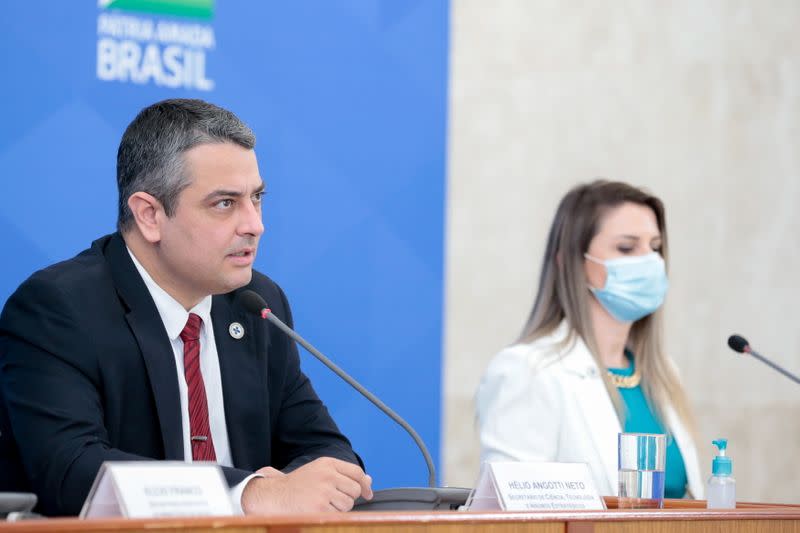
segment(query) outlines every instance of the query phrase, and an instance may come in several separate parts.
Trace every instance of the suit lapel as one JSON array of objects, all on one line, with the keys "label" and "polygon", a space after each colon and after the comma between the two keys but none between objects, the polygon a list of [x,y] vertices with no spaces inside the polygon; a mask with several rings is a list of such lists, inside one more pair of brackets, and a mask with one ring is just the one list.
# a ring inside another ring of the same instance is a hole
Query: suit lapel
[{"label": "suit lapel", "polygon": [[577,337],[575,346],[564,358],[565,368],[578,379],[573,388],[579,409],[585,423],[587,439],[591,442],[601,461],[604,474],[606,485],[597,487],[602,494],[613,495],[617,494],[618,467],[617,462],[617,435],[622,429],[612,402],[605,387],[597,366],[588,349],[581,339]]},{"label": "suit lapel", "polygon": [[126,248],[125,243],[120,234],[116,233],[109,240],[105,254],[117,291],[127,308],[126,319],[136,339],[147,369],[149,380],[153,391],[164,448],[165,459],[184,460],[182,424],[177,374],[172,347],[157,309]]},{"label": "suit lapel", "polygon": [[688,489],[692,498],[699,499],[703,499],[703,481],[701,476],[697,453],[692,437],[671,406],[667,406],[665,413],[667,425],[681,452],[684,462],[687,478]]},{"label": "suit lapel", "polygon": [[[233,465],[239,468],[256,469],[269,464],[270,421],[267,380],[267,348],[266,329],[261,320],[251,316],[235,303],[235,293],[213,297],[211,313],[220,367],[226,423]],[[234,322],[244,327],[244,337],[235,340],[229,329]]]}]

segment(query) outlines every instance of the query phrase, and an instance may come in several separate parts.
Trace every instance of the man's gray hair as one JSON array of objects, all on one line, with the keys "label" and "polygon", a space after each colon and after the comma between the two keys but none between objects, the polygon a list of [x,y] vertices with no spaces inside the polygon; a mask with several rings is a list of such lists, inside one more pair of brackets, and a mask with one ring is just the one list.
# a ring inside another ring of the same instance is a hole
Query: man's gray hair
[{"label": "man's gray hair", "polygon": [[199,99],[173,99],[162,101],[143,109],[126,129],[119,146],[117,158],[117,179],[119,198],[117,228],[123,233],[132,227],[133,215],[128,205],[129,196],[139,191],[148,193],[159,201],[168,217],[174,214],[179,194],[190,182],[190,176],[186,174],[183,153],[200,144],[231,142],[248,149],[254,149],[256,139],[250,128],[231,112]]}]

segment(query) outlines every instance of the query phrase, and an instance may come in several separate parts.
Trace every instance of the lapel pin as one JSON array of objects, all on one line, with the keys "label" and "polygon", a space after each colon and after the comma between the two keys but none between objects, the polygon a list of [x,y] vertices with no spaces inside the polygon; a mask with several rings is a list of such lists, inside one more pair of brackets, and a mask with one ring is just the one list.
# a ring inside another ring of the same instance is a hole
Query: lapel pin
[{"label": "lapel pin", "polygon": [[231,337],[238,340],[244,337],[245,332],[244,328],[239,322],[234,322],[229,325],[229,333]]}]

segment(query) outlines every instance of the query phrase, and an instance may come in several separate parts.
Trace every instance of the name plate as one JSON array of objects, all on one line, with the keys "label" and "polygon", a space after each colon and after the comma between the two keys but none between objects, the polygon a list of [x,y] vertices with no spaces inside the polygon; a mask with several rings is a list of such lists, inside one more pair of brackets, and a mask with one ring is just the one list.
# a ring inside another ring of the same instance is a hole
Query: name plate
[{"label": "name plate", "polygon": [[488,462],[483,465],[478,483],[468,501],[467,508],[473,510],[541,511],[548,510],[605,510],[605,505],[596,488],[588,466],[583,463],[509,462]]},{"label": "name plate", "polygon": [[121,517],[132,518],[144,518],[186,516],[229,516],[234,514],[228,488],[219,466],[212,463],[190,463],[175,461],[133,461],[129,462],[106,462],[101,466],[80,514],[81,518]]}]

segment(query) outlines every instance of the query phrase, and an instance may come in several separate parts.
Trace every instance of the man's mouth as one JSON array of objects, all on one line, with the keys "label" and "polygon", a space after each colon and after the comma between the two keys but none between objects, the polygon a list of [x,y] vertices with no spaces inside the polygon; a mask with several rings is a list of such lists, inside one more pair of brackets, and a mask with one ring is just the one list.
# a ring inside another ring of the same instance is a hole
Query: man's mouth
[{"label": "man's mouth", "polygon": [[235,252],[228,254],[228,257],[234,258],[238,260],[243,260],[252,259],[255,253],[256,249],[254,248],[244,248],[246,249],[241,249]]}]

